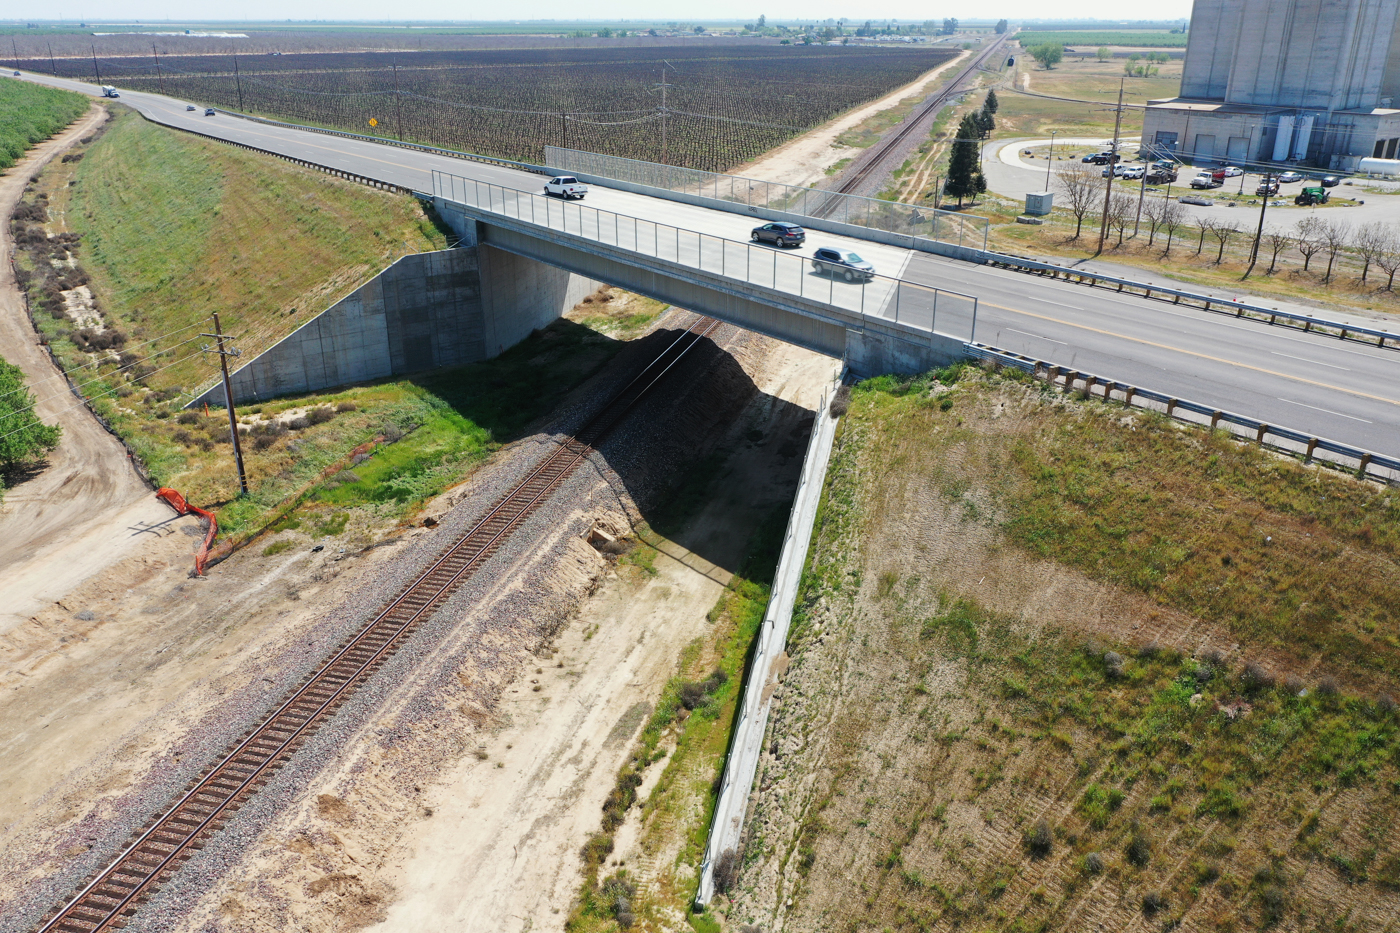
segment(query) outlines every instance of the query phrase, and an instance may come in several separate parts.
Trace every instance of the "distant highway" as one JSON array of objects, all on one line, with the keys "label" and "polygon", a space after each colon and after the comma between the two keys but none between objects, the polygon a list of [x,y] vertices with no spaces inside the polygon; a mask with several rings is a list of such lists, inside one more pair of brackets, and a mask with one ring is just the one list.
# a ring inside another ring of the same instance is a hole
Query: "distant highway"
[{"label": "distant highway", "polygon": [[[1393,456],[1400,456],[1400,353],[1179,307],[1139,297],[1088,288],[813,230],[801,254],[824,245],[845,245],[871,260],[881,274],[973,295],[980,301],[975,339],[992,345]],[[121,102],[166,125],[260,148],[420,191],[430,191],[433,169],[532,192],[540,191],[541,176],[514,169],[237,119],[224,114],[210,117],[185,109],[187,102],[145,93],[123,92]],[[747,240],[752,221],[736,214],[596,186],[586,203],[602,209],[736,240]],[[28,74],[24,78],[96,95],[94,85]]]}]

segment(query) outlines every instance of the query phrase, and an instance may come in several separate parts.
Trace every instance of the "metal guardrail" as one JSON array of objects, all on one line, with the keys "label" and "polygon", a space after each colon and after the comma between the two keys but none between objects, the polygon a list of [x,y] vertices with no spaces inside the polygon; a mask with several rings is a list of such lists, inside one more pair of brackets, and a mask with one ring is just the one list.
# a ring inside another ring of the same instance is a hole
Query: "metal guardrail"
[{"label": "metal guardrail", "polygon": [[[882,275],[843,281],[835,274],[818,274],[809,270],[813,260],[744,241],[731,240],[461,176],[433,170],[433,194],[439,198],[655,258],[823,304],[859,315],[861,319],[874,318],[966,341],[974,340],[978,298]],[[955,322],[955,330],[938,328],[951,320]]]},{"label": "metal guardrail", "polygon": [[[1059,379],[1066,392],[1082,381],[1085,397],[1093,397],[1096,389],[1103,390],[1097,397],[1107,403],[1117,391],[1124,406],[1160,411],[1170,418],[1216,430],[1222,426],[1234,436],[1292,456],[1300,456],[1305,464],[1316,460],[1353,473],[1358,477],[1388,484],[1400,484],[1400,458],[1391,457],[1287,428],[1274,425],[1253,418],[1054,364],[990,346],[970,342],[965,349],[969,357],[1025,371],[1038,378],[1043,374],[1052,387]],[[1201,419],[1189,418],[1187,414],[1199,415]]]},{"label": "metal guardrail", "polygon": [[1172,303],[1199,302],[1202,310],[1275,324],[1280,322],[1303,330],[1353,340],[1391,349],[1400,349],[1400,334],[1381,329],[1279,310],[1249,303],[1209,296],[1185,290],[1145,284],[1133,280],[1092,272],[1072,269],[1054,264],[1003,254],[987,252],[984,257],[985,264],[1041,275],[1094,287],[1100,284],[1116,286],[1116,291],[1162,300],[1171,299]]},{"label": "metal guardrail", "polygon": [[561,172],[589,175],[644,186],[664,195],[669,192],[797,216],[862,227],[970,249],[986,250],[990,221],[984,218],[898,202],[847,194],[821,188],[794,185],[546,145],[545,161]]}]

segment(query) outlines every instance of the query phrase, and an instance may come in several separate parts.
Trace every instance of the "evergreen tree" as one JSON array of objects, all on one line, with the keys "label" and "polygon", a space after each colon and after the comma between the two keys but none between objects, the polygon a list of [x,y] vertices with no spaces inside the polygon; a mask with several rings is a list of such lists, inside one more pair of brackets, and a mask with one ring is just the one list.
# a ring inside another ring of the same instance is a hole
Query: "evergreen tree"
[{"label": "evergreen tree", "polygon": [[1005,19],[1000,19],[995,26],[995,34],[1005,34],[1008,28],[1008,21]]},{"label": "evergreen tree", "polygon": [[983,109],[986,112],[994,115],[999,110],[999,102],[994,90],[989,90],[984,102]]},{"label": "evergreen tree", "polygon": [[944,190],[949,195],[956,196],[961,207],[964,198],[985,191],[985,180],[981,179],[979,163],[979,141],[981,134],[981,124],[976,113],[968,113],[963,117],[952,145]]}]

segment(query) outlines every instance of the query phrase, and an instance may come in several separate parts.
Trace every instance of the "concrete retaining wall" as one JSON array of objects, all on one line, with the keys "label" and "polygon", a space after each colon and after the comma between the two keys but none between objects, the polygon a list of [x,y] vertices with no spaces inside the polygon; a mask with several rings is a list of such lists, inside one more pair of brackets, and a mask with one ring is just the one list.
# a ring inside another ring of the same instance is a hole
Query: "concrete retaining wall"
[{"label": "concrete retaining wall", "polygon": [[[598,286],[595,281],[484,245],[407,256],[234,372],[230,378],[236,403],[310,392],[443,367],[459,366],[496,356],[537,329],[547,326]],[[216,383],[190,404],[224,405],[223,386]]]}]

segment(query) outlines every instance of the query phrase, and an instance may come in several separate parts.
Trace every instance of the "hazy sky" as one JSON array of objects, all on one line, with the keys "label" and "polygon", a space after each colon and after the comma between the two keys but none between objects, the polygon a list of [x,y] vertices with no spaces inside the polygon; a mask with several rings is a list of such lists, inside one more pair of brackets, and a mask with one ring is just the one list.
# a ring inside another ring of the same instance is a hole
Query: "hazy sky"
[{"label": "hazy sky", "polygon": [[[103,3],[96,0],[51,0],[42,4],[44,18],[99,18],[103,20],[206,20],[331,19],[340,20],[392,18],[398,20],[498,19],[511,7],[530,18],[607,19],[619,18],[669,21],[753,18],[762,13],[776,19],[799,18],[806,20],[827,18],[920,20],[959,17],[1113,18],[1125,16],[1163,19],[1189,16],[1190,0],[1173,0],[1130,10],[1114,0],[1051,0],[1003,0],[973,9],[963,2],[924,3],[911,0],[808,0],[797,7],[754,0],[708,0],[704,2],[658,3],[653,0],[535,0],[529,3],[489,4],[456,2],[452,0],[411,0],[402,3],[379,0],[235,0],[231,2],[193,5],[162,0],[119,0]],[[0,19],[22,18],[36,8],[19,0],[0,0]]]}]

